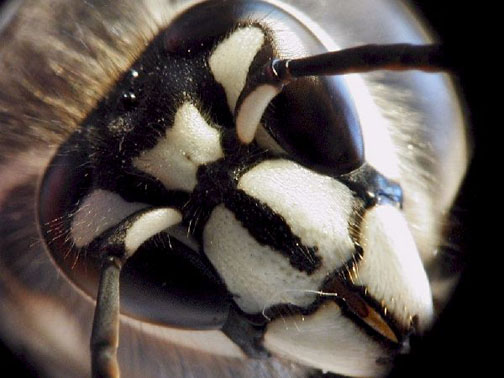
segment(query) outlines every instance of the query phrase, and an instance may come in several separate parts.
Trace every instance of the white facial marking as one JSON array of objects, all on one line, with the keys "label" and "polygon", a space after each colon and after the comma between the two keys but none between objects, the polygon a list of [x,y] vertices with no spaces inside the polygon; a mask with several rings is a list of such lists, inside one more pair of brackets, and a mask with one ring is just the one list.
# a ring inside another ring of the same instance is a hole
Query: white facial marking
[{"label": "white facial marking", "polygon": [[126,237],[124,242],[126,253],[131,256],[147,239],[168,228],[181,222],[182,216],[180,212],[170,208],[160,208],[147,212],[138,218],[131,227],[127,230]]},{"label": "white facial marking", "polygon": [[237,187],[249,195],[268,205],[272,210],[283,217],[294,233],[300,238],[304,245],[318,247],[318,254],[323,260],[324,267],[333,270],[348,261],[355,252],[354,246],[348,234],[348,222],[353,210],[353,199],[351,191],[343,184],[329,177],[315,173],[293,162],[286,160],[269,160],[261,163],[243,175],[240,180]]},{"label": "white facial marking", "polygon": [[80,248],[87,245],[107,229],[118,224],[124,219],[135,212],[148,206],[147,204],[126,201],[117,194],[106,190],[98,189],[86,196],[83,200],[81,205],[74,215],[71,226],[71,236],[76,247]]},{"label": "white facial marking", "polygon": [[376,207],[366,212],[361,231],[361,239],[363,250],[363,259],[358,265],[354,281],[355,285],[363,285],[368,289],[368,293],[380,302],[382,301],[389,311],[404,325],[409,326],[410,316],[418,315],[419,319],[420,329],[424,329],[432,322],[433,310],[432,296],[428,279],[414,241],[403,214],[394,207],[385,205]]},{"label": "white facial marking", "polygon": [[235,301],[242,310],[248,313],[257,313],[274,304],[283,303],[292,303],[304,306],[309,305],[315,298],[313,291],[317,288],[321,279],[320,275],[314,274],[310,276],[293,268],[286,257],[266,246],[259,244],[240,223],[231,211],[220,205],[214,209],[205,227],[203,235],[204,250],[212,264],[220,274],[229,290],[235,297]]},{"label": "white facial marking", "polygon": [[225,282],[229,290],[236,296],[235,300],[242,310],[249,313],[259,313],[273,304],[290,303],[305,307],[312,303],[316,296],[316,292],[328,275],[346,263],[356,251],[348,233],[348,218],[352,210],[352,195],[348,188],[335,180],[312,172],[292,162],[285,160],[274,160],[261,163],[242,176],[237,187],[271,207],[273,211],[282,216],[290,227],[293,233],[299,237],[306,247],[318,246],[317,254],[322,260],[322,266],[310,275],[293,268],[286,256],[256,241],[235,217],[233,213],[223,206],[219,206],[214,209],[204,229],[203,238],[204,251]]},{"label": "white facial marking", "polygon": [[228,104],[232,112],[234,112],[237,100],[245,84],[249,68],[255,56],[264,42],[264,34],[262,30],[257,27],[247,27],[236,30],[227,39],[220,43],[209,58],[209,64],[215,80],[222,85],[226,93]]},{"label": "white facial marking", "polygon": [[387,356],[383,349],[350,320],[343,315],[339,307],[333,302],[327,302],[313,314],[308,316],[298,315],[280,318],[268,324],[264,340],[265,347],[272,352],[323,370],[351,376],[378,376],[384,374],[386,367],[377,364],[376,360]]},{"label": "white facial marking", "polygon": [[196,173],[199,166],[218,160],[224,156],[220,142],[220,135],[217,129],[210,126],[193,104],[185,102],[178,110],[175,116],[173,127],[167,129],[165,137],[159,140],[156,146],[150,150],[142,152],[137,158],[132,160],[135,167],[159,179],[167,189],[192,191],[197,184]]},{"label": "white facial marking", "polygon": [[236,121],[236,128],[238,137],[242,143],[247,144],[251,143],[253,141],[262,116],[266,108],[270,102],[279,92],[279,88],[271,85],[262,85],[257,88],[245,98],[239,109]]}]

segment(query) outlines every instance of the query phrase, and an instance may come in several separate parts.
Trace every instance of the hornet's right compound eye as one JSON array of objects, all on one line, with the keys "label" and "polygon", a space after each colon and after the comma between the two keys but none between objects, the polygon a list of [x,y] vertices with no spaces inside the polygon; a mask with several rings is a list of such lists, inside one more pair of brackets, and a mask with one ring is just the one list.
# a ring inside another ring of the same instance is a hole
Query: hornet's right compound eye
[{"label": "hornet's right compound eye", "polygon": [[339,77],[312,77],[297,80],[285,86],[283,90],[271,103],[263,118],[264,127],[287,153],[303,165],[318,172],[332,176],[336,176],[350,172],[360,167],[364,162],[364,150],[362,134],[358,117],[353,101],[344,81]]},{"label": "hornet's right compound eye", "polygon": [[304,58],[290,59],[278,59],[270,54],[271,47],[267,45],[258,53],[251,66],[246,84],[239,97],[234,111],[238,136],[243,143],[250,143],[262,126],[277,143],[273,148],[283,150],[291,157],[303,165],[320,173],[334,177],[350,173],[363,165],[365,161],[363,136],[357,111],[352,97],[343,79],[337,76],[352,73],[363,73],[376,70],[419,70],[431,72],[450,70],[450,64],[439,45],[418,46],[407,44],[383,45],[368,45],[337,51],[314,54],[324,49],[320,42],[307,33],[303,38],[309,39],[312,55]]}]

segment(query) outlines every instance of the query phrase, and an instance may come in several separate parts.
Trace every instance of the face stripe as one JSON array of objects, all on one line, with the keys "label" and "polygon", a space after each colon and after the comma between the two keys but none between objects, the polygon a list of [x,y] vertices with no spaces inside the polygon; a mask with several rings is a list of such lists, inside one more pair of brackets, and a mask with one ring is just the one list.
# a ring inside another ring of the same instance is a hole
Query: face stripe
[{"label": "face stripe", "polygon": [[[238,189],[230,192],[222,204],[213,209],[203,230],[203,250],[233,295],[236,302],[243,311],[250,313],[262,312],[271,306],[285,303],[306,308],[312,304],[327,277],[340,269],[346,269],[346,264],[355,257],[356,249],[348,231],[355,204],[351,191],[343,184],[331,178],[314,173],[293,162],[285,160],[265,160],[246,172],[238,181]],[[309,244],[302,238],[314,240],[314,244]]]},{"label": "face stripe", "polygon": [[97,189],[91,193],[85,198],[73,217],[71,225],[71,234],[74,245],[78,248],[84,247],[90,243],[98,236],[107,229],[120,223],[123,219],[137,211],[149,205],[136,202],[128,202],[115,193],[101,189]]},{"label": "face stripe", "polygon": [[218,160],[224,156],[221,146],[219,131],[208,123],[193,104],[185,102],[178,110],[175,116],[173,127],[167,129],[165,137],[161,138],[156,146],[150,150],[145,151],[132,161],[135,167],[159,179],[167,189],[192,191],[197,184],[196,173],[199,166]]},{"label": "face stripe", "polygon": [[403,327],[409,327],[412,317],[417,316],[421,330],[431,322],[433,314],[432,296],[428,280],[412,236],[404,217],[398,209],[392,206],[380,205],[371,209],[365,213],[361,230],[361,242],[363,249],[363,259],[358,264],[353,280],[354,285],[366,287],[369,294],[384,305],[394,318],[398,320]]},{"label": "face stripe", "polygon": [[132,255],[144,242],[154,235],[180,222],[182,218],[181,214],[176,210],[168,208],[161,208],[152,210],[143,214],[137,219],[135,219],[131,226],[127,229],[124,241],[125,250],[128,255]]},{"label": "face stripe", "polygon": [[311,274],[321,266],[321,260],[317,253],[317,248],[303,245],[298,236],[294,234],[283,218],[274,212],[266,205],[249,196],[242,191],[238,190],[233,195],[226,199],[225,204],[228,209],[232,211],[237,219],[260,244],[269,246],[289,260],[290,264],[297,270]]},{"label": "face stripe", "polygon": [[271,306],[280,303],[290,303],[301,306],[307,306],[316,299],[312,289],[318,287],[323,280],[325,275],[318,272],[312,275],[308,275],[292,267],[288,259],[267,245],[260,244],[236,218],[234,214],[223,205],[219,205],[213,211],[205,227],[203,234],[203,244],[205,253],[225,283],[229,291],[234,295],[234,299],[238,306],[244,311],[251,314],[259,313]]},{"label": "face stripe", "polygon": [[271,85],[262,85],[257,88],[245,98],[239,107],[236,122],[237,135],[241,142],[245,144],[251,143],[254,138],[262,116],[266,108],[270,102],[279,92],[279,88]]},{"label": "face stripe", "polygon": [[250,196],[267,205],[274,212],[282,217],[295,235],[300,239],[303,245],[316,247],[318,256],[323,260],[323,265],[329,272],[337,269],[352,258],[355,252],[354,244],[350,237],[348,229],[349,222],[354,211],[354,201],[352,193],[345,185],[332,178],[315,173],[291,161],[279,159],[264,161],[248,171],[241,177],[238,183],[238,188]]},{"label": "face stripe", "polygon": [[234,112],[236,103],[246,81],[250,66],[255,56],[263,44],[265,38],[264,33],[259,27],[248,27],[241,28],[232,33],[229,37],[219,44],[209,58],[209,65],[216,81],[222,85],[225,90],[229,106],[232,112]]}]

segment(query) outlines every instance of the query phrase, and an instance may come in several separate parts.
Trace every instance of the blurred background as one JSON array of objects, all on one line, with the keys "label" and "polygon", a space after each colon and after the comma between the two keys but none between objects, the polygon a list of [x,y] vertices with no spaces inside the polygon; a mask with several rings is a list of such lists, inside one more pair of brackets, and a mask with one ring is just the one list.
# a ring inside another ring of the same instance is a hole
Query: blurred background
[{"label": "blurred background", "polygon": [[498,266],[500,258],[494,245],[490,246],[492,232],[490,224],[492,205],[498,202],[497,197],[490,194],[491,177],[490,173],[490,132],[495,133],[495,122],[491,118],[491,83],[481,76],[484,71],[493,76],[494,70],[488,71],[488,62],[485,57],[487,53],[492,56],[491,29],[496,28],[490,9],[475,2],[419,0],[412,2],[437,34],[455,63],[460,91],[465,98],[469,123],[473,137],[474,154],[465,183],[455,207],[455,215],[464,225],[454,236],[462,247],[466,266],[459,284],[450,302],[426,340],[411,355],[400,361],[391,376],[399,377],[413,376],[424,377],[430,375],[445,377],[470,376],[493,376],[496,372],[495,350],[491,341],[501,332],[490,309],[495,300],[492,293],[496,287],[492,266]]}]

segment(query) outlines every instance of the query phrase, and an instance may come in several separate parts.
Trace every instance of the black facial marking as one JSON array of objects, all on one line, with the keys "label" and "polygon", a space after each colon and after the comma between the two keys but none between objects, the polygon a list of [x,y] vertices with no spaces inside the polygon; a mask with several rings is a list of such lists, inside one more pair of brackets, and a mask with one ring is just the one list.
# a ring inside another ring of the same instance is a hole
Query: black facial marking
[{"label": "black facial marking", "polygon": [[226,130],[222,130],[223,135],[222,139],[226,141],[225,157],[216,161],[200,166],[197,172],[197,185],[191,193],[189,198],[182,208],[184,224],[188,225],[189,231],[193,234],[195,238],[201,242],[204,227],[213,209],[218,205],[224,203],[226,198],[231,197],[236,189],[239,178],[247,171],[264,160],[272,157],[271,153],[258,148],[253,144],[246,146],[240,143],[236,137],[236,133]]},{"label": "black facial marking", "polygon": [[317,253],[318,248],[305,246],[297,235],[294,234],[282,216],[274,212],[270,207],[248,195],[241,190],[237,190],[229,197],[225,201],[226,207],[234,213],[236,217],[248,231],[260,244],[267,245],[279,253],[288,258],[291,265],[300,271],[311,274],[321,266],[321,260]]},{"label": "black facial marking", "polygon": [[256,149],[254,144],[243,148],[256,151],[245,154],[231,155],[213,163],[201,166],[198,171],[198,182],[183,210],[185,224],[189,225],[194,222],[192,231],[197,239],[201,241],[204,227],[214,208],[220,204],[224,204],[235,216],[242,225],[260,244],[269,246],[274,250],[289,259],[290,264],[295,268],[308,274],[312,273],[321,266],[321,260],[317,253],[317,247],[305,246],[299,237],[293,233],[290,227],[282,216],[274,212],[270,207],[237,189],[239,178],[246,172],[261,162],[274,157],[271,153]]},{"label": "black facial marking", "polygon": [[349,96],[348,91],[341,78],[335,77],[326,78],[306,78],[300,79],[286,86],[280,94],[273,99],[263,118],[265,128],[284,149],[297,161],[303,165],[318,172],[335,177],[352,171],[362,165],[364,161],[364,150],[359,121],[352,102],[348,101]]}]

